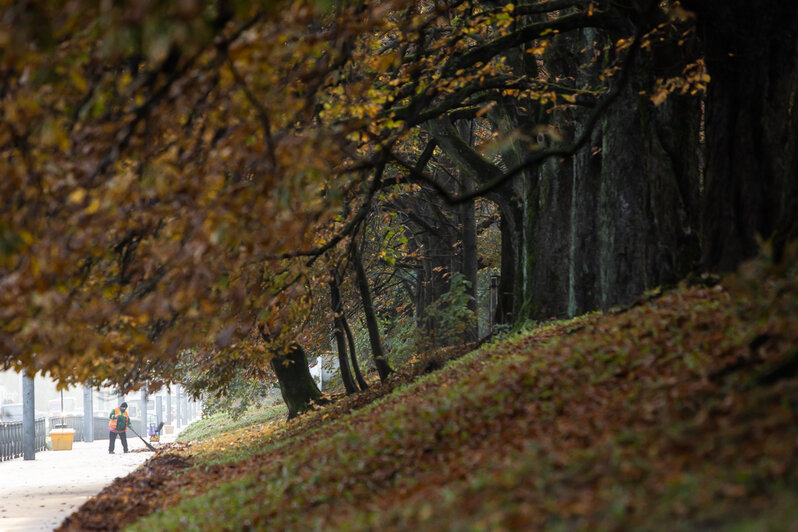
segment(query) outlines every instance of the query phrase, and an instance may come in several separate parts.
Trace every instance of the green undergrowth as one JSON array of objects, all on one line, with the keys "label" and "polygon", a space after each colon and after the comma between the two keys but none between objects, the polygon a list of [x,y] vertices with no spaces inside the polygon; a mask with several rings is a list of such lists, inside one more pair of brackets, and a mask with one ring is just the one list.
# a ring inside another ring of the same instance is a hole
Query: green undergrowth
[{"label": "green undergrowth", "polygon": [[236,417],[226,413],[217,413],[196,421],[180,432],[177,441],[201,441],[226,433],[260,424],[273,422],[285,417],[287,410],[283,404],[270,404],[248,410]]},{"label": "green undergrowth", "polygon": [[271,421],[221,434],[187,448],[195,464],[174,504],[134,524],[129,530],[382,530],[460,531],[557,530],[790,530],[798,520],[798,312],[798,270],[792,261],[776,267],[762,261],[751,263],[716,287],[686,286],[651,297],[621,313],[534,325],[451,361],[420,361],[430,374],[394,386],[362,404],[338,402],[290,423]]}]

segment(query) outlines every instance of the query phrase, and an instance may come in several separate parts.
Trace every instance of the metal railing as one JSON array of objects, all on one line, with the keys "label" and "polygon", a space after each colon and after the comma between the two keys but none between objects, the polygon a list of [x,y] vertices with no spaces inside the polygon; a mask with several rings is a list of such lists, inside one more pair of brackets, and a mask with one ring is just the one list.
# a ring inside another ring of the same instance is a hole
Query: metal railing
[{"label": "metal railing", "polygon": [[[75,430],[73,442],[84,441],[84,431],[83,416],[65,416],[63,417],[39,418],[35,420],[35,438],[34,442],[35,452],[46,451],[46,442],[49,431],[55,428],[71,428]],[[8,460],[22,456],[24,452],[23,445],[23,422],[4,422],[0,421],[0,461]],[[94,435],[95,440],[109,439],[108,418],[95,416],[93,421]],[[132,423],[134,429],[141,435],[146,435],[145,427],[142,421],[135,418]]]},{"label": "metal railing", "polygon": [[[49,430],[63,426],[63,428],[71,428],[75,430],[73,441],[78,442],[84,441],[84,430],[83,415],[74,416],[54,417],[49,419]],[[106,417],[94,416],[93,420],[94,440],[109,439],[109,429],[108,424],[110,420]],[[146,431],[144,423],[139,419],[134,419],[130,421],[133,429],[140,434],[144,435]]]},{"label": "metal railing", "polygon": [[[0,422],[0,461],[8,460],[22,456],[24,452],[23,445],[23,422]],[[35,420],[34,450],[38,452],[46,449],[46,444],[47,430],[45,418],[40,418]]]},{"label": "metal railing", "polygon": [[49,420],[49,430],[57,428],[70,428],[76,430],[73,438],[73,442],[83,441],[83,416],[65,416],[63,417],[51,417]]},{"label": "metal railing", "polygon": [[[39,418],[35,420],[35,438],[34,442],[35,452],[46,451],[46,442],[49,431],[55,428],[71,428],[75,430],[73,441],[77,442],[84,441],[84,431],[83,416],[65,416],[63,417]],[[0,461],[9,460],[24,455],[23,442],[23,422],[4,422],[0,421]],[[95,416],[93,422],[94,440],[109,439],[108,418]],[[136,419],[132,421],[133,428],[140,434],[146,435],[145,427],[141,420]]]}]

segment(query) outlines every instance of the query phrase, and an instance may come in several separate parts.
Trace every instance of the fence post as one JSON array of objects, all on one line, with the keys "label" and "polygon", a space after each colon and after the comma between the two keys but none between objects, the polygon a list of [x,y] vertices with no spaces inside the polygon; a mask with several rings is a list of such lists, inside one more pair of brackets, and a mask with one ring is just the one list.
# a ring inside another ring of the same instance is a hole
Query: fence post
[{"label": "fence post", "polygon": [[88,386],[84,386],[83,393],[84,396],[83,401],[84,406],[83,409],[83,442],[94,442],[93,413],[93,389]]},{"label": "fence post", "polygon": [[148,433],[149,426],[148,419],[148,396],[146,388],[142,388],[140,395],[141,399],[141,412],[142,426],[140,434],[144,435]]},{"label": "fence post", "polygon": [[26,374],[23,378],[23,421],[22,425],[23,429],[23,448],[24,460],[35,460],[35,412],[34,383],[33,378]]},{"label": "fence post", "polygon": [[36,420],[36,432],[35,437],[36,441],[35,445],[37,451],[44,451],[46,448],[46,419],[42,418]]},{"label": "fence post", "polygon": [[172,425],[173,420],[172,409],[172,395],[171,390],[167,390],[167,402],[166,407],[167,415],[166,413],[167,420],[167,424]]},{"label": "fence post", "polygon": [[156,405],[156,425],[158,427],[163,420],[163,406],[162,395],[158,395],[155,397]]},{"label": "fence post", "polygon": [[176,425],[178,428],[182,426],[181,405],[181,393],[180,386],[176,384],[175,387],[175,391],[176,399],[175,403],[176,417]]}]

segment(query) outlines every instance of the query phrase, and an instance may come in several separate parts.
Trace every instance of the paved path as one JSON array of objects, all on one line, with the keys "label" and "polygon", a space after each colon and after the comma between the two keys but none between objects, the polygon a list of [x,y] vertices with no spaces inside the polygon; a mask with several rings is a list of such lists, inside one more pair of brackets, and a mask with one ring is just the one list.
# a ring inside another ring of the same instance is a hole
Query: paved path
[{"label": "paved path", "polygon": [[[0,532],[20,532],[51,531],[88,499],[98,493],[116,478],[126,476],[153,455],[152,451],[123,453],[117,438],[115,455],[108,454],[108,440],[98,440],[91,443],[75,442],[71,450],[38,452],[34,461],[26,461],[20,458],[0,463]],[[139,438],[128,431],[129,450],[134,451],[147,448]],[[162,444],[174,440],[174,435],[162,435]]]}]

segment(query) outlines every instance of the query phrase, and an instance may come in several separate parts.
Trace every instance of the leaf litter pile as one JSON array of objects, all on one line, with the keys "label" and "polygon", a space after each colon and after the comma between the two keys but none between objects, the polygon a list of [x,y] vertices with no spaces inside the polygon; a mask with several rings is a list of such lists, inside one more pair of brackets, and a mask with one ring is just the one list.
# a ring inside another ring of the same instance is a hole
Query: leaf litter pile
[{"label": "leaf litter pile", "polygon": [[781,267],[755,260],[716,286],[690,286],[648,295],[626,310],[536,325],[460,356],[465,349],[451,349],[422,357],[388,381],[288,422],[276,418],[206,439],[177,444],[159,452],[136,472],[115,482],[69,517],[59,530],[114,530],[131,523],[130,530],[559,530],[700,530],[713,529],[796,530],[798,513],[798,266],[785,259]]}]

